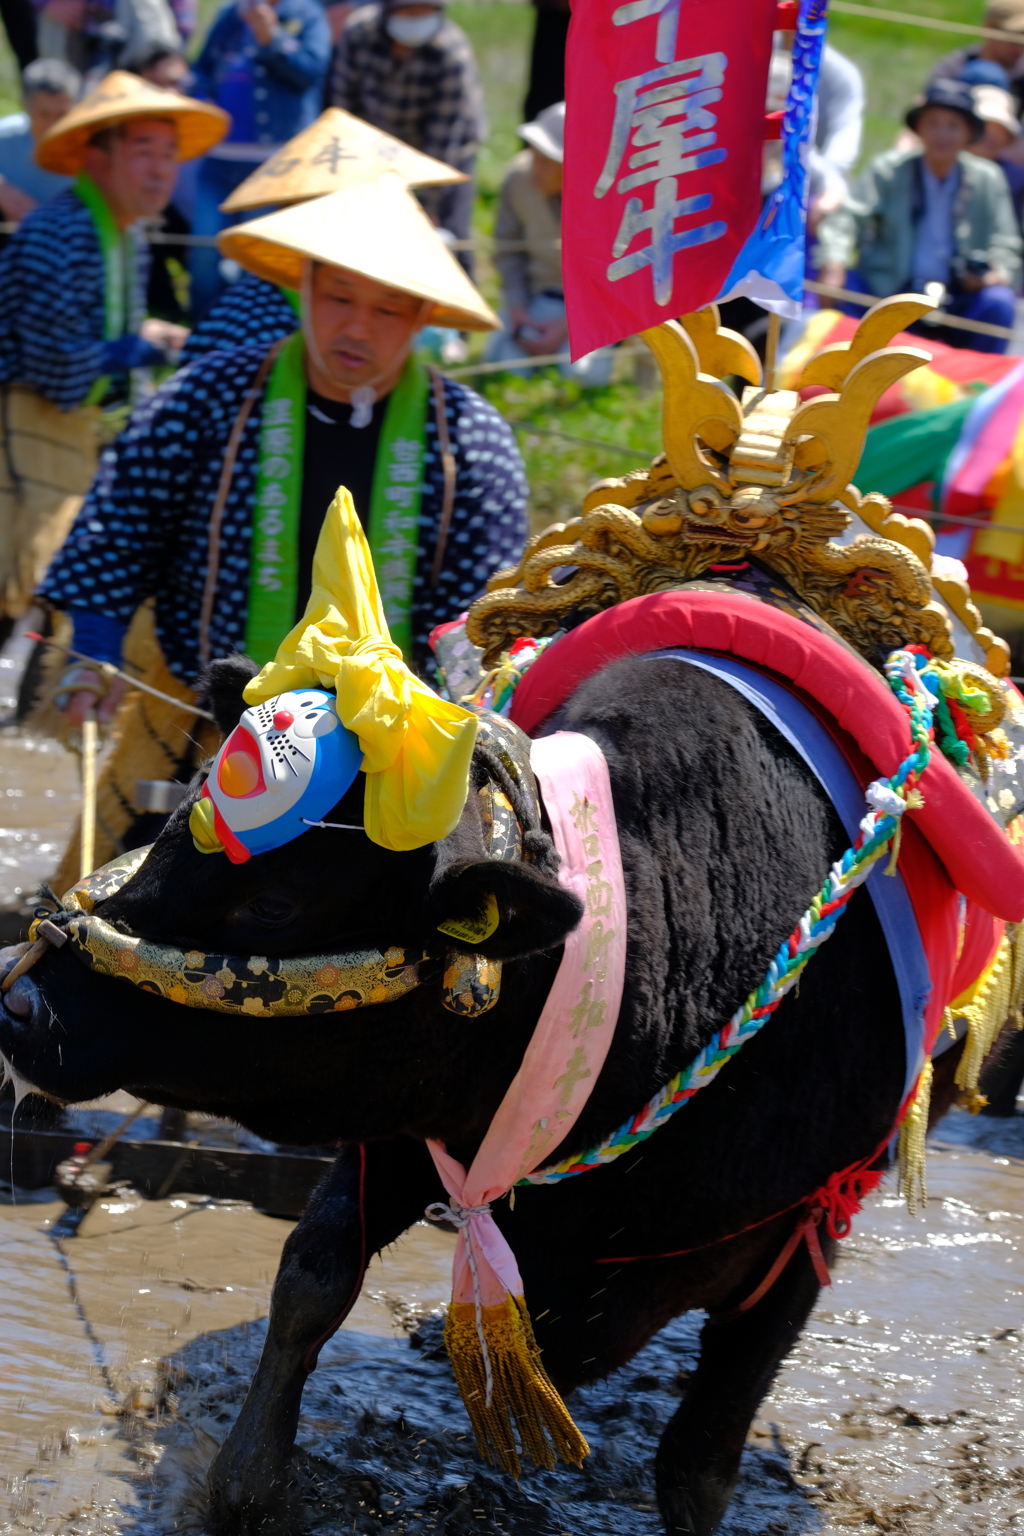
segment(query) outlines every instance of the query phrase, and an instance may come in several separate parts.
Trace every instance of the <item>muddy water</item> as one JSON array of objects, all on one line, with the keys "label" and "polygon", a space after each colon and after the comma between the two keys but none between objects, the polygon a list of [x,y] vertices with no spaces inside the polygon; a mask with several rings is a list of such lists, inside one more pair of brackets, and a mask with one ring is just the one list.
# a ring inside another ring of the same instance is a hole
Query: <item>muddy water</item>
[{"label": "muddy water", "polygon": [[[727,1536],[839,1531],[978,1536],[1024,1529],[1024,1115],[1009,1124],[958,1114],[933,1137],[928,1211],[912,1219],[884,1188],[862,1214],[805,1334],[752,1427],[739,1488],[723,1529]],[[0,1532],[4,1536],[202,1533],[204,1471],[237,1414],[263,1338],[271,1281],[290,1225],[242,1206],[188,1197],[145,1203],[130,1192],[94,1208],[77,1228],[49,1195],[0,1199]],[[518,1536],[655,1536],[661,1529],[653,1501],[652,1453],[696,1356],[700,1317],[680,1318],[613,1380],[576,1395],[571,1406],[594,1451],[581,1472],[525,1475],[518,1487],[479,1465],[440,1344],[437,1314],[447,1294],[452,1239],[422,1225],[372,1265],[360,1300],[306,1389],[296,1457],[296,1521],[320,1532],[514,1532]],[[56,744],[0,729],[0,909],[20,905],[55,863],[79,803],[75,760]],[[16,674],[16,658],[0,657],[0,713]]]},{"label": "muddy water", "polygon": [[[53,874],[81,804],[77,759],[56,741],[14,729],[0,729],[0,911],[25,906],[41,882]],[[0,655],[0,718],[14,708],[18,684],[30,650],[29,642],[15,637]]]},{"label": "muddy water", "polygon": [[[932,1141],[928,1210],[913,1219],[885,1189],[863,1212],[804,1336],[752,1428],[739,1489],[724,1528],[728,1536],[773,1532],[885,1530],[971,1536],[1022,1529],[1024,1514],[1024,1123],[977,1120],[953,1115]],[[62,1206],[46,1201],[0,1208],[0,1532],[137,1533],[141,1536],[203,1530],[201,1487],[206,1466],[238,1411],[264,1332],[270,1282],[291,1223],[192,1197],[147,1204],[130,1194],[93,1209],[74,1235],[63,1235]],[[680,1318],[615,1379],[577,1394],[572,1409],[594,1449],[582,1472],[525,1475],[518,1487],[477,1463],[432,1316],[446,1296],[452,1239],[422,1225],[372,1266],[362,1298],[307,1387],[299,1435],[295,1495],[316,1531],[514,1532],[521,1536],[654,1536],[661,1528],[654,1508],[651,1459],[660,1428],[678,1405],[680,1385],[694,1360],[700,1317]]]}]

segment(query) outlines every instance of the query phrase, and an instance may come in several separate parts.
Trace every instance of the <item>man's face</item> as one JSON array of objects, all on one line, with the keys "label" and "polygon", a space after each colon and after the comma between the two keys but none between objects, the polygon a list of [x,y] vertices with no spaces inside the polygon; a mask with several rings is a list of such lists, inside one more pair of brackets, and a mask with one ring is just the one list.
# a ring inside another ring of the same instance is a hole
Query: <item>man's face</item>
[{"label": "man's face", "polygon": [[316,267],[312,284],[310,318],[314,339],[333,381],[345,388],[355,388],[383,375],[408,346],[414,333],[423,325],[423,304],[417,299],[348,270],[327,266]]},{"label": "man's face", "polygon": [[156,119],[139,119],[127,123],[121,136],[115,139],[109,150],[102,150],[90,145],[87,155],[86,168],[92,170],[89,156],[101,160],[99,182],[119,208],[135,217],[150,216],[161,212],[169,203],[175,187],[178,165],[177,131],[173,123]]},{"label": "man's face", "polygon": [[63,92],[36,91],[25,100],[25,110],[29,119],[31,135],[34,143],[38,143],[45,133],[62,117],[69,111],[73,103],[70,96]]},{"label": "man's face", "polygon": [[531,174],[534,185],[543,195],[553,196],[561,194],[563,183],[563,167],[561,163],[549,158],[533,147],[532,152]]},{"label": "man's face", "polygon": [[1012,139],[1012,135],[1002,123],[986,121],[983,136],[971,145],[971,151],[976,154],[996,161],[1006,150]]},{"label": "man's face", "polygon": [[983,51],[983,55],[986,59],[999,64],[1010,73],[1015,69],[1024,51],[1024,43],[1019,44],[1005,40],[987,39]]},{"label": "man's face", "polygon": [[972,141],[972,131],[967,119],[958,111],[938,106],[930,106],[920,113],[916,126],[916,132],[923,142],[926,152],[938,158],[952,158],[967,149]]}]

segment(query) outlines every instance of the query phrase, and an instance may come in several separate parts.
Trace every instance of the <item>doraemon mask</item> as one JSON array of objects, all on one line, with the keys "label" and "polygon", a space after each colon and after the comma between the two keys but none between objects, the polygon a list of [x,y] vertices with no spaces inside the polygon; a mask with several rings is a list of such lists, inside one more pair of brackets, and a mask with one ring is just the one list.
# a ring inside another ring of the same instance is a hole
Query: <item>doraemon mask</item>
[{"label": "doraemon mask", "polygon": [[200,800],[193,808],[190,824],[196,844],[202,851],[215,851],[218,841],[232,862],[241,863],[258,854],[283,845],[301,835],[330,811],[353,783],[363,758],[357,736],[341,725],[334,708],[335,696],[317,688],[285,693],[246,710],[214,761]]}]

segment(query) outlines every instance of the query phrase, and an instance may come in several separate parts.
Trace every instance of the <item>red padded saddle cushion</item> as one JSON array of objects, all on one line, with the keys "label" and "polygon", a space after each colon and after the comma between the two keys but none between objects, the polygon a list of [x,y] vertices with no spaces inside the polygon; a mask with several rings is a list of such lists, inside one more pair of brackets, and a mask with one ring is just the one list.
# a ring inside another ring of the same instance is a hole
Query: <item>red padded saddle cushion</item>
[{"label": "red padded saddle cushion", "polygon": [[[617,659],[679,645],[744,659],[797,686],[821,705],[858,744],[880,776],[891,777],[910,749],[908,716],[882,677],[837,641],[804,622],[741,593],[673,591],[630,599],[593,617],[548,648],[530,668],[514,694],[510,718],[530,735],[587,679]],[[907,813],[940,859],[956,889],[996,918],[1014,922],[1024,921],[1024,857],[936,749],[920,784],[925,801],[923,808]]]}]

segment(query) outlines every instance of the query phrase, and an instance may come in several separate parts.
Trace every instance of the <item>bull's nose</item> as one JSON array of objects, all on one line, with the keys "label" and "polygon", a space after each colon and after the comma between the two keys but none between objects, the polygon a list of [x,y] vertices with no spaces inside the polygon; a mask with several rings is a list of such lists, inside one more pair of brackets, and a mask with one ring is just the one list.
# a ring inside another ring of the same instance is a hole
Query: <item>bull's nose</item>
[{"label": "bull's nose", "polygon": [[[0,1000],[5,1008],[15,1017],[26,1018],[30,1016],[34,988],[30,985],[25,985],[27,976],[18,979],[8,991],[0,991]],[[27,942],[0,949],[0,982],[4,979],[30,947]]]},{"label": "bull's nose", "polygon": [[31,1016],[34,986],[27,977],[21,977],[14,984],[8,992],[2,994],[3,1005],[9,1013],[19,1018],[25,1019]]}]

